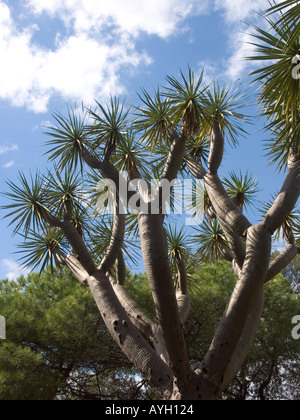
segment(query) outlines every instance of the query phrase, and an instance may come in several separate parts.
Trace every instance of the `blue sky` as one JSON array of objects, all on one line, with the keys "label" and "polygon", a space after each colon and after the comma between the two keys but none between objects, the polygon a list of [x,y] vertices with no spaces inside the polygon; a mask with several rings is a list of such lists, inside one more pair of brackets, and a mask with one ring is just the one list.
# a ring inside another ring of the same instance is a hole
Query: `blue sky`
[{"label": "blue sky", "polygon": [[[95,99],[106,102],[110,94],[125,95],[128,103],[138,104],[137,92],[143,87],[149,90],[153,87],[163,83],[166,75],[178,76],[181,68],[185,72],[188,64],[199,74],[204,66],[206,81],[218,77],[221,83],[235,82],[244,78],[254,65],[242,59],[252,53],[250,29],[244,22],[266,25],[257,13],[269,6],[267,0],[142,0],[0,0],[0,192],[7,190],[5,180],[17,180],[18,171],[27,172],[45,168],[47,164],[42,145],[45,138],[42,127],[52,120],[51,114],[56,111],[64,112],[70,104],[92,105]],[[245,106],[245,112],[254,116],[252,125],[247,127],[250,136],[241,140],[240,147],[234,150],[228,148],[222,171],[224,175],[231,171],[248,170],[259,179],[262,192],[259,197],[262,201],[278,190],[283,178],[275,172],[275,168],[267,167],[262,141],[267,135],[262,131],[264,122],[257,118],[257,110],[255,106]],[[18,237],[12,238],[6,220],[1,220],[0,265],[0,278],[14,278],[21,272],[17,262],[18,256],[14,254]],[[255,89],[250,88],[251,105],[255,102]],[[249,216],[255,222],[255,214]]]}]

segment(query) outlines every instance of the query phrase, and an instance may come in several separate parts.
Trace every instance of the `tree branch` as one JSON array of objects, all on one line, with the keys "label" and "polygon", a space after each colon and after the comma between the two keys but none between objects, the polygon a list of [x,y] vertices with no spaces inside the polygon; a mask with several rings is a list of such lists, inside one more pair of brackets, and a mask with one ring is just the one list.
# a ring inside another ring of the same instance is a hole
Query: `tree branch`
[{"label": "tree branch", "polygon": [[166,234],[163,228],[162,219],[161,215],[149,215],[139,214],[139,227],[142,251],[149,283],[151,288],[158,320],[166,346],[172,368],[176,377],[181,378],[183,382],[187,381],[190,373],[189,362],[179,314],[172,275],[169,264]]},{"label": "tree branch", "polygon": [[126,279],[126,267],[123,252],[124,251],[120,250],[118,257],[116,261],[116,275],[117,283],[123,286],[125,285]]},{"label": "tree branch", "polygon": [[282,252],[282,253],[275,258],[270,265],[269,268],[267,275],[266,282],[270,281],[285,268],[295,259],[298,253],[298,248],[290,243]]},{"label": "tree branch", "polygon": [[180,252],[176,251],[175,254],[175,261],[177,269],[178,276],[178,280],[180,291],[182,294],[187,295],[188,289],[188,278],[184,259]]},{"label": "tree branch", "polygon": [[72,224],[72,223],[68,221],[63,221],[65,222],[61,222],[59,226],[63,232],[66,238],[71,246],[74,253],[77,259],[85,270],[90,274],[94,273],[97,269],[93,259],[82,238],[79,233],[76,229]]},{"label": "tree branch", "polygon": [[128,358],[135,366],[153,385],[164,388],[170,388],[173,376],[170,368],[166,365],[145,340],[132,323],[118,299],[109,280],[104,272],[96,271],[93,275],[88,278],[88,284],[92,294],[104,321],[110,333],[116,342]]},{"label": "tree branch", "polygon": [[235,377],[238,372],[242,366],[254,342],[259,325],[263,309],[264,303],[264,291],[263,289],[254,305],[246,323],[242,334],[237,345],[230,362],[226,370],[221,388],[223,390],[228,386]]},{"label": "tree branch", "polygon": [[134,326],[145,336],[149,339],[149,338],[153,337],[154,324],[144,313],[137,303],[132,298],[128,292],[125,287],[115,282],[113,278],[110,275],[110,280],[114,290],[117,297],[130,319]]},{"label": "tree branch", "polygon": [[223,259],[225,259],[227,261],[232,263],[234,259],[234,256],[232,252],[227,246],[226,244],[219,244],[218,248],[221,255]]},{"label": "tree branch", "polygon": [[276,230],[280,228],[282,224],[286,221],[289,215],[292,211],[296,205],[299,198],[300,192],[300,161],[299,157],[291,155],[289,161],[289,168],[288,173],[282,188],[280,192],[272,206],[265,216],[264,223],[271,232],[273,234]]},{"label": "tree branch", "polygon": [[69,268],[73,274],[83,285],[87,286],[87,279],[89,276],[89,274],[84,268],[76,257],[72,254],[66,255],[61,251],[59,249],[56,254],[59,264],[60,264]]},{"label": "tree branch", "polygon": [[264,225],[258,225],[248,228],[247,241],[246,256],[241,276],[235,288],[227,308],[216,333],[210,348],[204,359],[202,368],[203,374],[212,379],[215,383],[215,391],[217,396],[221,390],[221,386],[226,371],[244,331],[246,324],[253,307],[258,300],[266,278],[268,269],[271,250],[271,235]]},{"label": "tree branch", "polygon": [[186,148],[186,136],[183,129],[179,136],[174,130],[171,137],[173,140],[165,167],[162,175],[162,179],[166,179],[170,182],[177,178],[178,173],[183,162]]},{"label": "tree branch", "polygon": [[188,295],[187,296],[188,290],[188,279],[185,262],[183,256],[177,251],[175,254],[175,261],[177,269],[178,275],[179,290],[176,294],[176,298],[178,306],[179,315],[181,324],[184,325],[188,317],[190,311],[191,305],[190,299]]},{"label": "tree branch", "polygon": [[176,293],[176,297],[178,308],[180,321],[183,326],[186,322],[188,318],[190,312],[191,306],[191,302],[189,296],[179,291],[179,292]]},{"label": "tree branch", "polygon": [[206,176],[207,172],[200,163],[190,156],[189,156],[184,159],[187,165],[188,169],[193,176],[197,179],[202,180]]},{"label": "tree branch", "polygon": [[231,200],[218,176],[219,175],[209,174],[204,178],[206,188],[211,202],[217,217],[222,225],[227,227],[227,229],[233,232],[242,237],[245,236],[246,232],[251,226],[251,224],[241,211],[241,209]]},{"label": "tree branch", "polygon": [[71,221],[73,212],[73,205],[71,200],[69,199],[68,198],[64,204],[64,220],[67,221]]},{"label": "tree branch", "polygon": [[226,239],[233,257],[231,261],[234,259],[238,265],[241,270],[242,268],[244,263],[246,252],[245,246],[243,241],[240,236],[229,230],[226,226],[221,223]]},{"label": "tree branch", "polygon": [[101,262],[99,269],[105,272],[107,272],[112,268],[116,261],[121,251],[122,246],[124,241],[125,231],[125,214],[119,214],[118,210],[119,206],[117,206],[116,212],[114,216],[114,220],[113,225],[111,240],[105,255]]},{"label": "tree branch", "polygon": [[123,199],[125,204],[128,205],[129,199],[138,193],[135,191],[131,191],[129,187],[129,183],[116,168],[116,167],[107,160],[101,161],[94,155],[85,148],[83,146],[81,153],[82,158],[87,165],[92,169],[96,169],[100,171],[103,177],[112,181],[115,185],[117,194]]},{"label": "tree branch", "polygon": [[208,161],[208,170],[209,174],[214,175],[216,175],[221,164],[223,159],[224,149],[224,136],[220,129],[219,123],[216,120],[213,125],[210,146],[210,153]]}]

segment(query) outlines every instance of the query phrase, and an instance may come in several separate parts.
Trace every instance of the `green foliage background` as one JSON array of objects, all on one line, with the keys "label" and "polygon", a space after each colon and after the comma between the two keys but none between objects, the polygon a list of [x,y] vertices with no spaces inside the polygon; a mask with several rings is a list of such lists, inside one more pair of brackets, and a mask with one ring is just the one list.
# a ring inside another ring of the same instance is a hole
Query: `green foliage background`
[{"label": "green foliage background", "polygon": [[[80,285],[66,269],[53,272],[49,268],[43,275],[31,274],[26,280],[23,276],[15,282],[5,280],[0,282],[0,302],[1,312],[7,319],[7,341],[0,341],[0,400],[51,400],[55,399],[80,400],[122,399],[127,400],[161,398],[156,390],[151,388],[132,367],[110,337],[101,319],[88,289]],[[292,279],[280,275],[266,287],[266,305],[255,345],[237,379],[224,395],[225,399],[270,399],[274,398],[299,399],[300,374],[298,364],[300,352],[300,343],[291,338],[291,318],[300,312],[300,297],[291,289]],[[192,302],[192,309],[185,327],[185,333],[191,362],[194,368],[199,368],[237,279],[227,262],[197,266],[194,260],[193,273],[190,278],[190,294]],[[149,317],[155,319],[155,313],[146,275],[128,273],[126,287],[136,301],[142,306]],[[295,267],[290,267],[287,271],[288,277]]]}]

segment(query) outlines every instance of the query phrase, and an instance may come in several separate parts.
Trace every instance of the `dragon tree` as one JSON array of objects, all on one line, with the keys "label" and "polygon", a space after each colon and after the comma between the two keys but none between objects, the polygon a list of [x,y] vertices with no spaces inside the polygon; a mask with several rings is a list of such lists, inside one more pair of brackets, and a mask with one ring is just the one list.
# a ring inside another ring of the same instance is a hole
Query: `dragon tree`
[{"label": "dragon tree", "polygon": [[[109,332],[138,372],[160,389],[162,398],[205,400],[218,399],[239,371],[253,344],[264,305],[264,286],[286,267],[299,253],[299,222],[295,213],[300,193],[300,82],[299,1],[285,1],[264,13],[269,30],[257,28],[253,39],[257,54],[250,60],[259,60],[260,67],[248,80],[256,83],[262,120],[266,121],[269,139],[267,146],[271,162],[280,168],[283,179],[282,189],[256,218],[255,224],[249,220],[247,208],[257,187],[250,175],[236,175],[224,180],[219,174],[225,150],[230,145],[238,146],[239,137],[245,134],[247,119],[242,110],[245,100],[241,88],[221,87],[217,81],[205,87],[202,75],[198,76],[190,69],[178,78],[167,76],[165,85],[150,93],[144,90],[140,94],[140,105],[130,107],[115,97],[107,104],[97,102],[94,108],[72,109],[65,116],[59,113],[53,115],[53,125],[48,127],[46,144],[50,161],[55,162],[47,173],[27,176],[20,172],[18,183],[8,181],[9,191],[3,195],[9,202],[2,207],[10,219],[15,233],[22,235],[23,265],[43,270],[48,265],[67,266],[82,285],[89,288]],[[237,277],[236,285],[226,309],[204,358],[196,370],[192,366],[185,340],[184,331],[190,308],[189,289],[189,270],[184,241],[189,234],[193,239],[199,254],[209,251],[216,257],[230,261]],[[168,218],[165,210],[172,206],[173,180],[185,178],[201,181],[204,186],[203,210],[206,222],[193,233],[192,228],[185,232],[172,228],[167,232]],[[156,319],[149,318],[126,290],[126,259],[140,253],[143,259],[155,309]],[[271,260],[273,239],[282,231],[286,245],[275,260]],[[167,182],[171,186],[167,199],[163,190]],[[154,189],[152,179],[157,179]]]}]

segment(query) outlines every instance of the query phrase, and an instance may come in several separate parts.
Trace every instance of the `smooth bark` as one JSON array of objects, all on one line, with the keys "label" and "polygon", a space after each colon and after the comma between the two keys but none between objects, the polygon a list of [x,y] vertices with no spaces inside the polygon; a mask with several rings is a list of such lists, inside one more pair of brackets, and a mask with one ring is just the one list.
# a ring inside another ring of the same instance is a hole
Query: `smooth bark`
[{"label": "smooth bark", "polygon": [[243,364],[250,351],[255,339],[259,324],[262,314],[264,303],[264,291],[262,290],[252,309],[238,343],[225,372],[223,381],[221,386],[221,390],[224,390],[231,382],[235,377]]},{"label": "smooth bark", "polygon": [[60,224],[60,227],[72,248],[72,250],[78,260],[87,272],[90,274],[94,273],[97,269],[94,261],[91,254],[88,249],[81,236],[72,223],[68,221],[65,221]]},{"label": "smooth bark", "polygon": [[288,171],[285,181],[282,188],[280,192],[276,198],[272,206],[265,216],[264,222],[272,234],[285,222],[290,214],[293,210],[297,203],[300,193],[300,159],[292,155],[289,160]]},{"label": "smooth bark", "polygon": [[175,376],[180,382],[179,387],[182,388],[189,382],[190,369],[189,364],[182,326],[180,319],[172,275],[169,264],[168,257],[167,241],[163,227],[161,215],[145,215],[141,214],[139,217],[139,227],[142,252],[149,283],[151,288],[155,306],[157,318],[165,343],[171,366]]},{"label": "smooth bark", "polygon": [[[57,220],[45,208],[42,216],[48,224],[62,230],[72,249],[68,256],[58,250],[56,257],[59,262],[69,267],[78,280],[89,287],[103,319],[111,335],[134,366],[152,383],[163,390],[173,388],[172,399],[217,399],[241,367],[253,343],[263,308],[263,285],[275,276],[293,260],[300,250],[292,243],[270,264],[271,236],[287,219],[296,204],[300,194],[300,158],[290,155],[288,173],[282,189],[261,224],[253,226],[243,214],[241,209],[228,195],[218,175],[224,152],[224,134],[216,121],[212,127],[208,172],[193,158],[185,157],[186,139],[184,128],[179,135],[175,130],[169,136],[171,146],[159,187],[154,197],[150,195],[149,182],[145,181],[147,189],[140,188],[138,196],[136,191],[130,191],[130,185],[108,159],[101,160],[83,146],[80,156],[88,166],[99,171],[103,177],[112,181],[116,187],[117,198],[121,197],[127,207],[133,195],[137,202],[131,204],[139,213],[138,224],[145,267],[155,306],[157,323],[153,323],[144,313],[125,288],[126,269],[122,248],[125,230],[125,216],[118,210],[115,215],[111,241],[98,270],[84,239],[71,223],[72,209],[69,202],[65,202],[64,221]],[[171,182],[176,179],[184,160],[193,177],[203,179],[212,205],[210,214],[219,220],[227,239],[228,247],[221,247],[221,254],[231,262],[238,277],[236,286],[208,351],[204,358],[201,370],[192,373],[182,327],[188,318],[190,307],[188,293],[188,278],[184,259],[179,252],[175,256],[179,288],[176,293],[168,256],[167,238],[163,223],[162,189],[164,180]],[[157,215],[140,209],[142,203],[148,211],[156,203]],[[108,278],[107,273],[111,273],[115,263],[117,276]],[[134,170],[128,176],[139,175],[138,171]],[[145,182],[139,178],[138,185]]]},{"label": "smooth bark", "polygon": [[282,252],[282,253],[277,256],[272,262],[269,267],[266,280],[267,282],[271,280],[278,274],[288,266],[296,257],[299,251],[297,247],[293,245],[289,244]]},{"label": "smooth bark", "polygon": [[232,260],[235,260],[238,265],[240,269],[242,269],[245,259],[246,252],[245,245],[241,237],[236,234],[228,229],[227,226],[225,226],[221,224],[230,250],[233,256]]},{"label": "smooth bark", "polygon": [[119,206],[117,208],[114,218],[111,240],[106,252],[106,253],[101,262],[99,269],[105,271],[103,272],[108,272],[113,266],[118,258],[121,251],[124,240],[125,232],[125,223],[126,221],[125,214],[119,214],[118,210]]},{"label": "smooth bark", "polygon": [[116,342],[128,358],[141,373],[152,383],[156,386],[164,388],[169,388],[173,377],[172,372],[168,366],[162,360],[145,340],[139,331],[135,328],[126,312],[120,303],[107,276],[102,271],[98,271],[88,278],[88,284],[92,294],[104,321],[110,333]]},{"label": "smooth bark", "polygon": [[162,175],[162,179],[166,179],[170,182],[177,178],[177,175],[184,158],[186,146],[186,137],[183,131],[180,135],[174,133],[172,137],[173,140],[165,167]]},{"label": "smooth bark", "polygon": [[62,265],[68,267],[76,278],[84,285],[87,286],[87,279],[89,276],[89,274],[84,268],[77,258],[72,254],[65,255],[62,251],[58,250],[56,256],[57,259],[60,265]]},{"label": "smooth bark", "polygon": [[216,333],[211,346],[203,362],[202,371],[215,385],[214,393],[217,399],[221,391],[225,373],[244,330],[247,321],[255,303],[259,297],[261,291],[266,278],[269,263],[271,248],[271,235],[263,225],[257,225],[249,228],[247,235],[247,247],[245,261],[242,272],[241,277],[237,283],[227,308]]},{"label": "smooth bark", "polygon": [[132,322],[139,331],[145,336],[149,338],[153,337],[153,330],[154,326],[152,321],[147,317],[137,303],[133,299],[125,288],[125,287],[119,284],[112,281],[112,285],[118,299],[121,304],[130,318]]},{"label": "smooth bark", "polygon": [[203,166],[193,158],[189,156],[185,158],[185,161],[188,169],[192,175],[194,177],[199,180],[203,180],[207,173],[207,172]]},{"label": "smooth bark", "polygon": [[217,121],[213,123],[212,132],[211,138],[210,153],[208,161],[208,170],[209,174],[213,175],[218,173],[218,171],[223,159],[224,149],[224,136],[221,130],[219,123]]},{"label": "smooth bark", "polygon": [[126,266],[124,258],[123,251],[121,250],[116,261],[116,277],[117,283],[124,286],[126,281]]},{"label": "smooth bark", "polygon": [[176,251],[175,254],[175,261],[177,269],[177,273],[178,283],[180,291],[183,295],[187,295],[188,291],[188,277],[186,269],[186,267],[183,255],[180,252]]},{"label": "smooth bark", "polygon": [[222,224],[226,226],[230,230],[240,236],[244,237],[251,224],[247,218],[242,214],[241,210],[229,197],[222,183],[217,175],[211,174],[207,174],[205,178],[205,185],[211,202],[217,217]]}]

